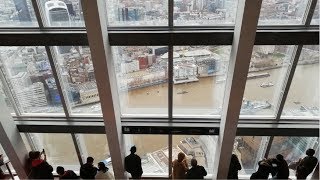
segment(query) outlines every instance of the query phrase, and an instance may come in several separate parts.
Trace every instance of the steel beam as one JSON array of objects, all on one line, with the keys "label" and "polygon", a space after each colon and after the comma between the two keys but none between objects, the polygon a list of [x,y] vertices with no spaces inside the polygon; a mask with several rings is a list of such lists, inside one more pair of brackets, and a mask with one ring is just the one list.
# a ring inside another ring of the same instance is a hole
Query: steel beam
[{"label": "steel beam", "polygon": [[13,120],[9,110],[5,103],[4,98],[1,94],[0,97],[0,142],[9,159],[20,179],[27,179],[28,177],[28,173],[29,173],[26,166],[26,161],[28,157],[28,152],[26,147],[16,125]]},{"label": "steel beam", "polygon": [[[105,31],[104,33],[108,32],[109,40],[111,46],[118,46],[133,45],[131,46],[146,45],[153,46],[160,45],[231,45],[233,38],[233,29],[195,30],[180,30],[176,28],[173,30],[165,29],[167,30],[157,30],[156,28],[152,31],[143,30],[137,31],[118,31],[114,30],[110,31]],[[45,29],[41,30],[37,29],[4,29],[0,30],[0,46],[71,46],[88,46],[88,41],[86,31],[82,29],[65,29],[57,30],[53,28],[51,29]],[[319,44],[319,31],[318,27],[309,28],[297,28],[281,29],[277,28],[269,29],[261,29],[257,30],[255,45],[315,45]]]},{"label": "steel beam", "polygon": [[250,61],[256,35],[256,31],[259,17],[262,0],[257,0],[253,1],[249,0],[239,0],[238,5],[235,27],[228,71],[226,85],[225,94],[220,126],[220,134],[217,143],[216,155],[215,155],[213,179],[225,179],[227,178],[234,141],[236,135],[241,106],[249,68]]},{"label": "steel beam", "polygon": [[109,43],[107,31],[106,5],[104,1],[94,0],[83,0],[82,4],[84,16],[93,63],[96,80],[101,103],[104,122],[110,152],[114,173],[116,179],[125,179],[124,170],[124,163],[123,158],[124,154],[120,145],[122,144],[120,110],[119,99],[113,60],[111,52],[111,47]]}]

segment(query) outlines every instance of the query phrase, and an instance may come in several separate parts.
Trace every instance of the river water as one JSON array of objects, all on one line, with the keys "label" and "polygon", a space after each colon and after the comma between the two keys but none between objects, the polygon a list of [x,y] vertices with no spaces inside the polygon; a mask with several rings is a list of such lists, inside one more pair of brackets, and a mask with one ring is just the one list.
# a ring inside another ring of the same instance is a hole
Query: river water
[{"label": "river water", "polygon": [[[199,78],[199,82],[194,82],[183,84],[178,84],[173,86],[173,111],[174,115],[185,115],[189,114],[202,115],[218,115],[222,106],[225,88],[225,83],[216,83],[216,80],[226,78],[224,77],[207,77],[203,78]],[[120,94],[122,110],[122,114],[167,114],[168,100],[168,87],[166,83],[164,84],[124,92]],[[294,109],[299,109],[301,105],[308,107],[319,107],[319,64],[302,65],[298,65],[295,73],[287,99],[285,107],[285,110]],[[287,67],[283,67],[281,68],[273,69],[256,72],[256,74],[268,72],[271,76],[267,77],[247,80],[245,91],[243,96],[245,100],[258,101],[267,101],[272,104],[272,108],[250,113],[253,115],[273,115],[277,104],[282,86],[284,84]],[[274,86],[263,88],[259,86],[263,83],[268,83],[271,82]]]}]

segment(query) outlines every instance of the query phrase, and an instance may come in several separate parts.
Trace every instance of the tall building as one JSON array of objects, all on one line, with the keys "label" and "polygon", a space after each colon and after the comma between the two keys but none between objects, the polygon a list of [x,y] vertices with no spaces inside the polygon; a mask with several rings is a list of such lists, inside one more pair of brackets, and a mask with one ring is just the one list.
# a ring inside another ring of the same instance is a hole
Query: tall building
[{"label": "tall building", "polygon": [[27,0],[13,0],[16,8],[16,12],[18,12],[19,21],[24,22],[29,21],[30,23],[31,19],[31,18],[29,10],[27,3]]}]

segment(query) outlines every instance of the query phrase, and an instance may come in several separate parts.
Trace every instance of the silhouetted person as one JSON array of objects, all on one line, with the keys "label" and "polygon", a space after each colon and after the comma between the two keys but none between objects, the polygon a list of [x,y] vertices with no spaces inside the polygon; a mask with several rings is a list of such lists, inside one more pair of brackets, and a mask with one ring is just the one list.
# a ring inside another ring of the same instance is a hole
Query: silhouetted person
[{"label": "silhouetted person", "polygon": [[180,152],[178,155],[178,159],[176,159],[172,162],[173,172],[172,178],[175,179],[185,179],[186,177],[186,173],[188,169],[188,166],[185,155],[184,153]]},{"label": "silhouetted person", "polygon": [[308,177],[307,173],[307,169],[303,166],[298,166],[296,170],[296,175],[297,179],[306,179],[307,175]]},{"label": "silhouetted person", "polygon": [[204,167],[202,166],[197,165],[197,160],[192,158],[191,163],[192,168],[188,170],[186,175],[186,179],[204,179],[204,176],[208,175],[207,174],[207,173]]},{"label": "silhouetted person", "polygon": [[92,157],[88,157],[87,160],[87,162],[81,166],[80,171],[80,177],[83,179],[94,179],[96,174],[97,174],[97,168],[93,166],[94,159]]},{"label": "silhouetted person", "polygon": [[133,179],[140,179],[143,173],[143,172],[141,164],[141,158],[137,155],[135,153],[136,151],[136,147],[134,146],[132,146],[130,150],[131,154],[126,157],[125,158],[125,170],[129,173],[130,173]]},{"label": "silhouetted person", "polygon": [[269,175],[271,171],[271,166],[264,160],[258,162],[259,167],[257,172],[253,173],[250,178],[251,179],[268,179]]},{"label": "silhouetted person", "polygon": [[109,170],[105,165],[103,162],[99,162],[98,165],[98,171],[95,177],[95,179],[106,179],[110,180],[115,178],[114,177],[108,170]]},{"label": "silhouetted person", "polygon": [[242,169],[241,165],[238,158],[235,154],[232,154],[230,163],[228,175],[227,179],[238,179],[238,171]]},{"label": "silhouetted person", "polygon": [[[297,172],[298,170],[298,168],[303,166],[303,168],[302,168],[300,168],[300,172],[300,174],[299,172],[301,178],[299,179],[306,179],[306,178],[313,170],[317,164],[318,162],[318,160],[315,156],[314,158],[315,150],[311,149],[309,149],[306,151],[306,155],[308,155],[301,160],[300,161],[297,167]],[[302,169],[305,171],[301,173]],[[302,176],[303,175],[305,176]]]},{"label": "silhouetted person", "polygon": [[4,164],[3,154],[0,154],[0,179],[5,179],[5,177],[4,173],[1,168],[2,164],[3,166]]},{"label": "silhouetted person", "polygon": [[62,166],[58,166],[56,169],[57,174],[58,174],[60,179],[78,179],[78,177],[75,173],[74,171],[70,170],[65,171],[65,170]]},{"label": "silhouetted person", "polygon": [[[35,151],[29,155],[31,155],[32,163],[32,165],[30,177],[32,179],[52,179],[54,178],[52,173],[53,171],[53,167],[46,162],[46,155],[44,150],[40,153],[39,151]],[[41,155],[44,155],[44,159],[41,158]]]},{"label": "silhouetted person", "polygon": [[276,173],[274,177],[273,175],[273,179],[288,179],[289,177],[289,170],[287,162],[285,161],[283,156],[280,154],[279,153],[276,157],[276,162],[275,160],[276,168]]}]

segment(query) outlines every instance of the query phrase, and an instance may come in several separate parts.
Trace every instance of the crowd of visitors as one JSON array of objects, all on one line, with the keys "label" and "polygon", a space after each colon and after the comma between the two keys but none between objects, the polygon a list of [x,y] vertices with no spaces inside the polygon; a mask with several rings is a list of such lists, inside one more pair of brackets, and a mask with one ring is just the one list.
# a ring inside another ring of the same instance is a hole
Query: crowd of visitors
[{"label": "crowd of visitors", "polygon": [[[297,179],[306,179],[308,175],[312,172],[318,163],[318,159],[314,155],[316,150],[308,149],[305,157],[293,162],[288,165],[284,158],[280,153],[273,158],[264,159],[258,162],[258,170],[251,175],[250,179],[269,179],[270,174],[273,179],[289,179],[289,169],[295,170]],[[86,163],[80,166],[80,178],[73,170],[66,170],[61,166],[56,167],[56,172],[60,179],[114,179],[114,176],[109,171],[104,162],[98,162],[98,168],[94,166],[94,160],[92,157],[88,157]],[[184,153],[180,152],[177,158],[172,163],[172,174],[169,176],[173,179],[204,179],[207,173],[204,167],[198,164],[197,159],[191,159],[190,163],[191,167],[189,170],[188,161]],[[46,160],[46,154],[44,150],[42,152],[34,151],[29,152],[29,166],[30,168],[29,179],[53,179],[53,168]],[[131,174],[131,179],[141,179],[143,172],[141,162],[141,158],[136,154],[137,148],[133,145],[130,150],[131,154],[126,157],[124,163],[126,171]],[[235,154],[232,154],[229,167],[228,179],[238,179],[238,173],[242,168],[238,158]],[[0,156],[0,163],[3,162],[2,156]]]},{"label": "crowd of visitors", "polygon": [[[80,179],[78,178],[85,179],[114,179],[113,175],[107,170],[109,170],[102,161],[98,163],[98,168],[94,166],[94,158],[90,157],[88,157],[86,163],[80,166],[80,177],[78,177],[76,173],[74,171],[70,170],[66,170],[61,166],[57,166],[56,170],[57,175],[58,173],[59,179]],[[41,152],[37,151],[33,151],[29,152],[29,157],[28,161],[29,165],[29,172],[30,172],[28,176],[29,179],[54,179],[53,172],[53,168],[46,160],[46,155],[44,150]]]}]

